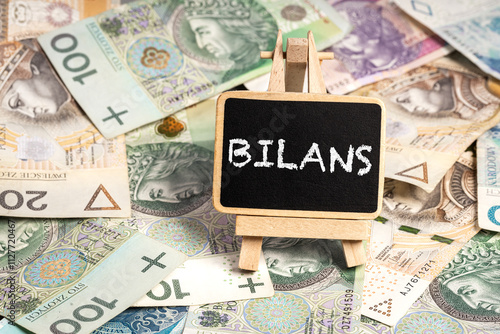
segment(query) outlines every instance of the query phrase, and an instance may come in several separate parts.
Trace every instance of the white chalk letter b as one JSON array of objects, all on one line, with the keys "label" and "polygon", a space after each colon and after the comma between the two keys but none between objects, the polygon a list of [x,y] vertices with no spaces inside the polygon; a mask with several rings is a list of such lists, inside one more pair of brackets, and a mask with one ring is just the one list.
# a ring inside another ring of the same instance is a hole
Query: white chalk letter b
[{"label": "white chalk letter b", "polygon": [[[229,142],[229,162],[232,163],[235,167],[239,167],[240,168],[246,165],[251,159],[251,155],[247,152],[250,147],[250,146],[247,140],[239,138],[235,138],[237,139],[230,139]],[[246,157],[246,160],[242,162],[233,162],[233,156],[236,157]],[[234,145],[239,145],[244,146],[236,149],[234,149]]]}]

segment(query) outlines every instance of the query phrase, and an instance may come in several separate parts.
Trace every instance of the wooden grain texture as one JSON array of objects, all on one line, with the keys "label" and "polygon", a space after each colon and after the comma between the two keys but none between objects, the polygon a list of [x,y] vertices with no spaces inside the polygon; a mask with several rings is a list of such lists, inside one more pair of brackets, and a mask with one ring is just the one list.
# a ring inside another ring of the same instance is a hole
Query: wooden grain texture
[{"label": "wooden grain texture", "polygon": [[[381,211],[384,179],[385,133],[385,108],[382,102],[376,98],[352,96],[340,96],[328,94],[320,94],[289,92],[261,92],[239,91],[224,92],[219,98],[217,104],[216,129],[215,143],[214,162],[213,202],[216,209],[221,212],[242,215],[252,215],[286,217],[320,218],[339,219],[373,219],[377,217]],[[378,190],[377,198],[378,198],[377,210],[372,212],[338,212],[324,211],[286,210],[251,208],[226,207],[221,204],[221,185],[223,184],[222,175],[223,145],[224,111],[225,101],[231,98],[255,100],[256,99],[274,101],[309,101],[332,102],[361,103],[371,103],[380,105],[382,112],[379,161]]]},{"label": "wooden grain texture", "polygon": [[487,82],[487,86],[490,92],[497,96],[498,97],[500,97],[500,80],[498,80],[492,77],[489,77]]},{"label": "wooden grain texture", "polygon": [[[334,59],[334,53],[332,52],[317,52],[318,56],[318,59],[321,61],[326,60],[330,60]],[[274,51],[261,51],[260,54],[260,58],[263,59],[273,59]],[[287,51],[283,52],[283,58],[286,59],[286,52]]]},{"label": "wooden grain texture", "polygon": [[313,35],[310,30],[308,33],[308,85],[309,93],[317,93],[322,94],[326,93],[326,88],[323,77],[320,64],[319,58],[317,53],[314,39]]},{"label": "wooden grain texture", "polygon": [[241,249],[240,253],[239,268],[246,270],[254,271],[258,270],[259,260],[262,247],[262,242],[263,238],[258,236],[243,236]]},{"label": "wooden grain texture", "polygon": [[342,243],[344,251],[345,259],[346,259],[347,267],[352,267],[366,263],[366,252],[362,240],[343,240]]},{"label": "wooden grain texture", "polygon": [[268,89],[268,91],[281,92],[285,92],[285,83],[284,64],[284,60],[282,38],[282,33],[279,29],[276,44],[274,51],[272,54],[273,64],[272,62],[271,74]]},{"label": "wooden grain texture", "polygon": [[275,217],[253,216],[246,216],[238,215],[236,218],[236,235],[253,236],[279,237],[298,238],[316,238],[329,239],[352,240],[368,240],[369,234],[369,221],[365,220],[345,220],[323,219],[291,218]]},{"label": "wooden grain texture", "polygon": [[304,84],[306,70],[307,66],[308,48],[308,40],[304,38],[288,38],[287,41],[286,54],[287,54],[285,74],[285,91],[290,92],[302,92]]}]

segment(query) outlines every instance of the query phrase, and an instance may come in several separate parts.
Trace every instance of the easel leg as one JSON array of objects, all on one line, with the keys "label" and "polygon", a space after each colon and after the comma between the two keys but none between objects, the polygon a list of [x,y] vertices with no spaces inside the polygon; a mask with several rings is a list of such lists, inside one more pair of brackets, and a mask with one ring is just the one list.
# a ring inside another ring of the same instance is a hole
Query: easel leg
[{"label": "easel leg", "polygon": [[258,269],[260,254],[262,246],[263,237],[247,236],[243,236],[239,264],[239,268],[246,270],[256,271]]},{"label": "easel leg", "polygon": [[346,260],[347,267],[352,267],[366,263],[366,255],[362,240],[343,240],[342,243]]}]

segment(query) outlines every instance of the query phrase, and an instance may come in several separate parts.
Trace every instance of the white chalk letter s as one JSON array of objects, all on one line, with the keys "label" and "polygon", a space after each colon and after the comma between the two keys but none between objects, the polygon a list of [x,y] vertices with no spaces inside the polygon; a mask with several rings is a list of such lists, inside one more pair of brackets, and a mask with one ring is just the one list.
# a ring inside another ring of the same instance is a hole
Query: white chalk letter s
[{"label": "white chalk letter s", "polygon": [[366,157],[361,154],[361,152],[365,150],[369,152],[373,151],[372,150],[372,147],[367,145],[362,145],[357,148],[357,149],[355,154],[358,159],[366,164],[366,167],[364,168],[359,169],[357,174],[360,176],[367,174],[371,169],[372,164],[371,163]]}]

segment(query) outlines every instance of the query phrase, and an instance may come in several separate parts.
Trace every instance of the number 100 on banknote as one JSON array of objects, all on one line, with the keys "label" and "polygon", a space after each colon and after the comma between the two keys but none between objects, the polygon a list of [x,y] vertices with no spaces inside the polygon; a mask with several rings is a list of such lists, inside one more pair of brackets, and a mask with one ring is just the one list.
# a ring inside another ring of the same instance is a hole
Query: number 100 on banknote
[{"label": "number 100 on banknote", "polygon": [[[302,36],[309,30],[315,32],[317,47],[321,49],[331,45],[342,37],[349,25],[330,6],[326,6],[320,1],[296,1],[297,5],[291,7],[283,2],[272,3],[268,2],[235,0],[227,2],[213,1],[139,1],[114,9],[47,33],[39,37],[38,41],[70,92],[95,125],[106,138],[111,138],[167,116],[177,111],[265,73],[270,70],[270,62],[260,58],[260,51],[273,49],[278,29],[282,29],[285,38]],[[289,15],[299,6],[303,16]]]}]

